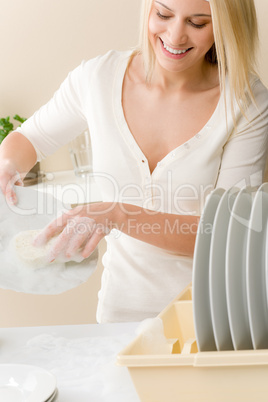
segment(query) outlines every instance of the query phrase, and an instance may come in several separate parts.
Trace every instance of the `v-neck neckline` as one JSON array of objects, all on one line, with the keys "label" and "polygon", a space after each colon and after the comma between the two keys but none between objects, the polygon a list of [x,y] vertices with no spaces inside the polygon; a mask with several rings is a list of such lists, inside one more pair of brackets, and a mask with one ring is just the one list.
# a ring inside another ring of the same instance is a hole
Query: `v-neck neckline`
[{"label": "v-neck neckline", "polygon": [[[148,167],[150,177],[155,175],[159,166],[162,166],[169,158],[175,154],[177,156],[183,152],[189,152],[191,145],[202,137],[206,131],[212,128],[219,109],[222,102],[223,95],[221,93],[218,102],[212,114],[206,124],[195,134],[187,141],[181,144],[170,151],[160,160],[158,162],[155,168],[151,172],[149,165],[147,157],[146,157],[131,131],[125,117],[122,101],[123,95],[123,84],[129,59],[132,53],[132,50],[121,58],[114,78],[113,97],[114,112],[117,120],[120,132],[130,148],[137,158],[144,163],[146,162]],[[174,158],[172,158],[173,162]]]}]

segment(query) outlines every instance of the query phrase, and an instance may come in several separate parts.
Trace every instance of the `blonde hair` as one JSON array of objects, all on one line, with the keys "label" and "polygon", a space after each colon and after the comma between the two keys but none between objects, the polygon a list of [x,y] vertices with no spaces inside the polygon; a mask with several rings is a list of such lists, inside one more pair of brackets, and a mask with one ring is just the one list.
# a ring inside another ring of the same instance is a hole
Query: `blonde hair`
[{"label": "blonde hair", "polygon": [[249,98],[254,101],[254,97],[251,88],[252,78],[257,76],[256,67],[256,56],[259,42],[257,18],[254,0],[210,0],[216,51],[217,55],[221,88],[225,89],[225,78],[228,73],[231,96],[232,108],[233,111],[233,98],[238,104],[240,110],[245,111]]},{"label": "blonde hair", "polygon": [[[209,0],[212,15],[212,19],[215,43],[205,57],[211,63],[217,63],[219,70],[219,77],[221,89],[225,92],[225,81],[227,73],[230,86],[231,96],[231,106],[233,112],[233,103],[235,99],[243,113],[248,103],[249,98],[254,101],[254,98],[251,87],[252,76],[257,76],[256,69],[256,54],[258,46],[258,29],[256,12],[254,4],[254,0]],[[141,24],[139,44],[137,51],[142,54],[146,73],[147,79],[150,80],[154,68],[155,60],[154,52],[149,40],[148,33],[148,24],[153,0],[143,0],[141,11]]]}]

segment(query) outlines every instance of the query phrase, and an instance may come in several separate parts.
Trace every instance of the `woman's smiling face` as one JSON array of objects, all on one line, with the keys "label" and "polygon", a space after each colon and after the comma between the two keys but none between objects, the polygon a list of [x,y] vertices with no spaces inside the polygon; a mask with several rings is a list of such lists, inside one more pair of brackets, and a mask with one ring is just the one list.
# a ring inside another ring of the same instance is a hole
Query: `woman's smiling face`
[{"label": "woman's smiling face", "polygon": [[205,62],[205,56],[214,42],[211,12],[209,3],[204,0],[154,0],[152,4],[152,8],[150,13],[148,29],[149,39],[155,53],[156,59],[161,67],[171,72],[180,72],[193,67],[200,66]]}]

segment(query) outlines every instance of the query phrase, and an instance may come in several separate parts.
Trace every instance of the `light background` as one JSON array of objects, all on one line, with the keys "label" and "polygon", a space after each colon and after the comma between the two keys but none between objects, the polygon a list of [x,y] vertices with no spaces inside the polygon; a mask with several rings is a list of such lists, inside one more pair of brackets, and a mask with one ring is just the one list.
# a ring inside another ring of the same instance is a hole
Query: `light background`
[{"label": "light background", "polygon": [[[111,49],[125,50],[137,44],[140,7],[141,0],[0,0],[0,116],[19,114],[27,118],[51,97],[70,70],[76,67],[83,60],[102,54]],[[77,288],[58,296],[33,296],[0,289],[0,326],[41,325],[87,323],[95,322],[95,315],[97,300],[97,292],[100,286],[101,265],[98,270],[87,283]],[[268,27],[267,23],[268,7],[268,0],[255,0],[259,21],[261,45],[259,55],[260,73],[264,83],[268,86]],[[67,145],[41,163],[45,171],[67,170],[72,168]]]}]

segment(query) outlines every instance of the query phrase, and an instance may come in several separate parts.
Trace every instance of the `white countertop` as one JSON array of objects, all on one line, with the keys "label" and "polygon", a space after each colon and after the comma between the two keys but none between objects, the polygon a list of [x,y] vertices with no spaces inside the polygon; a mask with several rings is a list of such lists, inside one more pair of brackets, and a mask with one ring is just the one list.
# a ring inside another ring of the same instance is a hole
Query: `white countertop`
[{"label": "white countertop", "polygon": [[116,354],[135,337],[135,333],[138,323],[124,323],[122,324],[92,324],[86,325],[9,328],[0,329],[0,358],[1,364],[27,364],[37,366],[51,371],[57,377],[58,390],[59,391],[57,402],[140,402],[129,375],[127,369],[116,365]]}]

